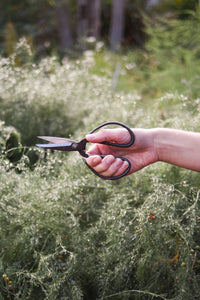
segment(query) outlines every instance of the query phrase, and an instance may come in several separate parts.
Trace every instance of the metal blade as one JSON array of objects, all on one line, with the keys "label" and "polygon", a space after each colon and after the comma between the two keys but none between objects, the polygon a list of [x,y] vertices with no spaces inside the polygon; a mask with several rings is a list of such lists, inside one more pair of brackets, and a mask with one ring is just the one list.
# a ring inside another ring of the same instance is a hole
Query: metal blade
[{"label": "metal blade", "polygon": [[52,143],[58,144],[59,143],[72,143],[76,141],[72,141],[72,140],[60,137],[43,136],[42,136],[39,136],[37,137],[46,141],[48,141]]},{"label": "metal blade", "polygon": [[67,142],[69,143],[64,143],[48,144],[38,144],[35,146],[47,149],[55,150],[64,151],[74,151],[76,150],[72,148],[72,144],[75,144],[72,142]]}]

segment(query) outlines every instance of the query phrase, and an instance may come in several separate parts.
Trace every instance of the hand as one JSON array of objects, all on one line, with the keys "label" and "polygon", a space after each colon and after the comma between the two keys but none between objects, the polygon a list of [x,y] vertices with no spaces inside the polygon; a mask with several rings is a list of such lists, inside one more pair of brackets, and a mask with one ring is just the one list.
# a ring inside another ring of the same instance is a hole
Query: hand
[{"label": "hand", "polygon": [[[154,148],[153,135],[153,131],[150,129],[134,129],[133,132],[135,136],[135,140],[134,144],[130,147],[126,148],[122,148],[100,144],[97,143],[107,141],[116,143],[120,143],[124,144],[129,142],[130,136],[127,130],[120,128],[116,129],[102,129],[96,133],[87,135],[86,138],[88,141],[95,144],[89,149],[88,154],[93,155],[86,159],[87,164],[100,174],[104,176],[117,176],[123,173],[127,168],[128,164],[125,160],[124,162],[119,158],[115,158],[116,156],[120,156],[128,159],[131,164],[131,168],[128,174],[130,174],[139,170],[146,166],[155,162],[159,159]],[[102,159],[99,155],[106,155],[106,157]]]}]

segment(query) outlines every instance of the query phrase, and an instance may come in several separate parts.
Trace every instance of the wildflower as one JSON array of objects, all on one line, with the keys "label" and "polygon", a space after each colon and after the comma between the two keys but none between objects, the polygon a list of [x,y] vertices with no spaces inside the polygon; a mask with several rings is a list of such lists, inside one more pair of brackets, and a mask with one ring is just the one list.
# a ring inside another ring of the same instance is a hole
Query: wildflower
[{"label": "wildflower", "polygon": [[149,215],[148,219],[150,220],[154,220],[155,218],[156,217],[152,214],[150,215]]}]

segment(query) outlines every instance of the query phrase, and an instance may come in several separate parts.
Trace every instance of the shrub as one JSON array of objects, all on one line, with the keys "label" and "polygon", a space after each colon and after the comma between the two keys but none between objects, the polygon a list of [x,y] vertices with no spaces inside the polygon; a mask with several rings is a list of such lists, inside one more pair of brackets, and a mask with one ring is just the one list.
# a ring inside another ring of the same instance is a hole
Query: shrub
[{"label": "shrub", "polygon": [[[147,169],[115,183],[102,181],[90,174],[81,160],[77,160],[77,154],[71,154],[66,156],[47,154],[46,162],[40,161],[33,172],[24,165],[23,158],[20,163],[22,172],[20,174],[11,169],[5,173],[5,165],[1,164],[0,172],[1,178],[1,212],[0,216],[1,230],[1,275],[5,274],[1,281],[1,293],[5,296],[29,299],[39,297],[43,299],[152,299],[153,294],[162,299],[191,299],[199,296],[199,187],[199,174],[161,164]],[[5,279],[5,275],[9,278],[10,284]]]},{"label": "shrub", "polygon": [[12,162],[17,162],[21,157],[22,156],[21,139],[19,132],[13,127],[9,126],[5,126],[4,122],[0,122],[0,149],[2,153],[2,154],[6,154],[6,158],[7,158]]}]

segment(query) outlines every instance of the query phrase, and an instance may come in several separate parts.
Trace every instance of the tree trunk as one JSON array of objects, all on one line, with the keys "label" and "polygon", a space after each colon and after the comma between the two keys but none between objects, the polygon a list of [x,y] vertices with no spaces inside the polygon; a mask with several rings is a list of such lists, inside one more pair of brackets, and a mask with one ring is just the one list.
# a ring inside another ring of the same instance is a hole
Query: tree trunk
[{"label": "tree trunk", "polygon": [[116,51],[119,50],[122,40],[123,36],[124,24],[124,14],[125,4],[125,0],[113,0],[112,11],[112,15],[110,33],[110,47],[112,51]]},{"label": "tree trunk", "polygon": [[89,28],[88,32],[89,36],[95,37],[96,40],[98,40],[100,35],[100,0],[88,0],[88,8],[89,12],[88,21],[88,28]]},{"label": "tree trunk", "polygon": [[62,51],[66,52],[70,49],[72,45],[72,41],[71,34],[69,26],[69,8],[67,4],[63,4],[62,1],[58,0],[56,0],[56,11],[58,23],[58,31],[60,42],[60,46],[62,50]]},{"label": "tree trunk", "polygon": [[78,0],[78,42],[80,49],[81,50],[85,50],[86,46],[86,39],[88,31],[88,21],[87,14],[88,16],[87,5],[87,0]]}]

